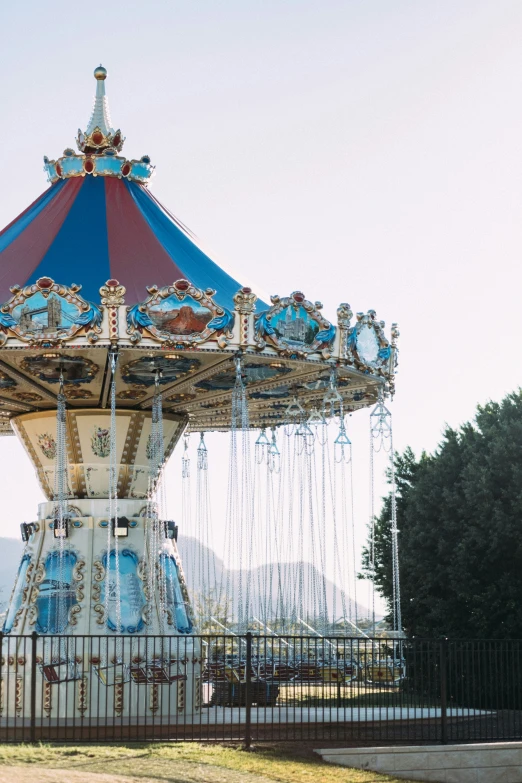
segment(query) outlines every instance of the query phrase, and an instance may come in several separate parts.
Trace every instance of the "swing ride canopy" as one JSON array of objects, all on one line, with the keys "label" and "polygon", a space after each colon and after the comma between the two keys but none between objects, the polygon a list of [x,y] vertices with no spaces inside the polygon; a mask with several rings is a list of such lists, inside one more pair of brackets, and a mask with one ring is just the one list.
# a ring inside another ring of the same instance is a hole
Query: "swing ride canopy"
[{"label": "swing ride canopy", "polygon": [[[398,332],[394,323],[389,338],[373,310],[354,316],[348,303],[340,303],[335,319],[326,318],[319,302],[299,291],[272,296],[270,305],[258,299],[255,292],[225,272],[201,250],[191,232],[153,197],[148,187],[154,168],[148,156],[127,159],[122,153],[124,138],[120,130],[112,127],[105,90],[106,70],[101,66],[95,70],[96,94],[92,115],[86,129],[77,133],[78,152],[68,148],[57,160],[43,159],[50,187],[0,234],[0,367],[0,427],[2,434],[11,434],[11,419],[27,413],[55,410],[61,372],[69,410],[107,408],[110,383],[109,352],[118,352],[116,399],[120,412],[148,412],[153,404],[155,378],[159,369],[165,415],[178,424],[170,449],[185,426],[196,431],[230,430],[236,356],[241,353],[243,378],[247,391],[251,427],[273,427],[283,422],[289,409],[308,413],[321,406],[329,387],[334,408],[342,398],[345,412],[374,404],[380,391],[393,394]],[[35,449],[32,436],[22,434],[29,450]]]},{"label": "swing ride canopy", "polygon": [[[398,331],[394,323],[388,337],[374,310],[354,315],[348,303],[340,303],[334,318],[324,316],[321,303],[297,290],[264,302],[244,280],[233,278],[203,252],[190,232],[151,195],[149,185],[154,169],[148,156],[127,159],[122,153],[125,137],[112,126],[105,89],[106,69],[95,69],[96,95],[89,124],[77,134],[76,147],[43,164],[51,187],[0,233],[0,434],[16,433],[27,449],[48,502],[40,504],[37,521],[23,524],[24,554],[3,632],[21,634],[33,624],[42,633],[142,632],[189,634],[193,626],[187,589],[175,541],[178,529],[165,510],[163,466],[184,431],[231,430],[225,551],[238,554],[237,597],[226,595],[240,628],[247,628],[255,607],[265,628],[275,616],[327,618],[329,610],[326,594],[327,540],[333,544],[332,580],[340,579],[347,556],[347,479],[343,471],[350,458],[343,414],[377,403],[378,434],[389,416],[383,398],[394,393]],[[201,542],[211,526],[206,447],[202,434],[197,463],[196,537]],[[260,602],[254,604],[250,572],[253,551],[265,552],[267,563],[277,562],[277,582],[267,570]],[[400,628],[396,517],[393,511],[394,627]],[[339,417],[333,460],[329,459],[326,418]],[[265,430],[283,424],[287,436],[279,454],[274,431],[270,442]],[[251,470],[249,428],[261,428]],[[185,457],[183,495],[189,507],[188,461]],[[313,448],[316,439],[321,452],[316,486]],[[312,569],[305,574],[305,542],[313,553]],[[297,570],[279,565],[298,558]],[[208,566],[202,583],[211,589]],[[342,597],[343,617],[350,601]],[[336,616],[335,590],[331,609]],[[185,530],[193,529],[185,516]]]}]

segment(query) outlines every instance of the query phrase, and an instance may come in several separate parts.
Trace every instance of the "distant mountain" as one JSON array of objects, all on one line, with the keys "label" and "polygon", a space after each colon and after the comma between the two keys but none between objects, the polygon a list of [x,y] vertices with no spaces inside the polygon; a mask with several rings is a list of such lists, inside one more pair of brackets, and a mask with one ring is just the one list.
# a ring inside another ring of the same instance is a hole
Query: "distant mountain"
[{"label": "distant mountain", "polygon": [[[340,588],[327,578],[323,581],[321,573],[311,563],[286,562],[284,563],[271,563],[253,568],[249,574],[243,573],[241,588],[244,596],[248,583],[252,613],[256,615],[275,616],[292,607],[305,616],[314,614],[326,602],[331,617],[335,611],[335,619],[342,618],[345,609],[346,616],[352,619],[369,617],[368,607],[347,598],[343,599]],[[227,571],[222,560],[210,549],[195,538],[179,535],[178,546],[189,591],[193,595],[198,593],[207,594],[211,591],[216,595],[221,585],[224,590],[228,583],[228,589],[237,601],[240,584],[240,574],[238,570]],[[303,600],[300,606],[296,604],[296,594],[300,581]]]},{"label": "distant mountain", "polygon": [[[285,603],[295,604],[295,589],[301,579],[304,598],[302,610],[305,615],[313,615],[314,607],[322,604],[323,579],[317,569],[311,563],[292,563],[273,563],[253,568],[249,576],[243,573],[242,587],[243,593],[249,584],[251,607],[254,614],[274,615],[281,613],[278,604],[278,585],[283,585]],[[239,570],[231,570],[227,573],[222,560],[210,549],[193,537],[179,535],[178,546],[190,594],[213,592],[217,594],[221,585],[225,589],[227,585],[237,601],[240,578]],[[4,611],[8,605],[23,549],[23,543],[16,538],[0,538],[0,612]],[[340,589],[330,580],[326,579],[324,583],[329,614],[333,614],[334,602],[336,619],[343,615],[343,606]],[[366,618],[370,610],[361,604],[346,600],[347,616]]]}]

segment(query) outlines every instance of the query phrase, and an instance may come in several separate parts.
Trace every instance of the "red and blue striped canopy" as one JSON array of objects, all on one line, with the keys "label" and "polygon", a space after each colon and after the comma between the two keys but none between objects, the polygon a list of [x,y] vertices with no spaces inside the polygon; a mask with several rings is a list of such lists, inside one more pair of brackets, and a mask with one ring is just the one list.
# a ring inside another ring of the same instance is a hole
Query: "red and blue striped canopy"
[{"label": "red and blue striped canopy", "polygon": [[108,279],[116,279],[127,288],[126,303],[134,304],[147,298],[146,285],[165,286],[184,278],[200,289],[213,288],[217,291],[216,301],[223,306],[233,309],[233,296],[243,285],[227,274],[200,249],[184,227],[139,183],[114,178],[85,176],[63,180],[53,185],[17,218],[0,233],[0,303],[11,298],[10,286],[31,284],[44,275],[60,283],[82,285],[82,297],[93,302],[99,300],[99,289]]}]

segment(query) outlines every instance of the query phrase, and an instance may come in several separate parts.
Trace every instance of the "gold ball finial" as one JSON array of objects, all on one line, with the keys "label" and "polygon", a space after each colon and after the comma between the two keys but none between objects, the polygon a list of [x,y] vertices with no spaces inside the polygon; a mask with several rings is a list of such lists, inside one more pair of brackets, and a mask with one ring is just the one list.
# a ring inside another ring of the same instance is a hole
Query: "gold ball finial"
[{"label": "gold ball finial", "polygon": [[94,76],[96,80],[105,80],[107,76],[107,70],[100,64],[94,71]]}]

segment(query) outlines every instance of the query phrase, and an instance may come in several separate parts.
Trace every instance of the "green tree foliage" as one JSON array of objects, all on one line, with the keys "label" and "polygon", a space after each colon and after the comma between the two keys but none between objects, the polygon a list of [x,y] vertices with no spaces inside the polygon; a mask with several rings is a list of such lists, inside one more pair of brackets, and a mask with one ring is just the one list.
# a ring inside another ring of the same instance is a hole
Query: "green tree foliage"
[{"label": "green tree foliage", "polygon": [[[491,402],[478,408],[475,419],[458,430],[447,428],[434,455],[422,454],[418,461],[410,448],[396,458],[399,542],[403,625],[408,634],[429,637],[446,636],[468,638],[522,638],[522,390],[510,394],[500,403]],[[391,556],[391,503],[388,495],[375,525],[375,580],[378,589],[391,606],[392,587]],[[370,538],[363,553],[363,575],[371,578]]]}]

